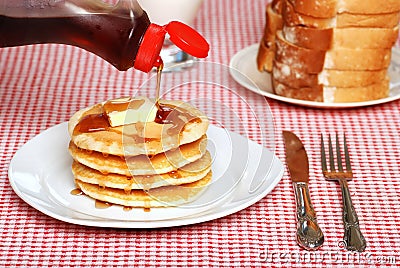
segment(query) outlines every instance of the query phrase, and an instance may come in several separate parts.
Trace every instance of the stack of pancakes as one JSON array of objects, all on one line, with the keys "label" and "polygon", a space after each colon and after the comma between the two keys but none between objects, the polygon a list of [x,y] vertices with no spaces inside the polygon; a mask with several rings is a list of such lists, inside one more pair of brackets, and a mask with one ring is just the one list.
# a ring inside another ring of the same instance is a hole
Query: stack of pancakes
[{"label": "stack of pancakes", "polygon": [[[79,111],[72,116],[69,122],[69,131],[71,138],[69,146],[69,151],[73,159],[72,170],[76,185],[84,194],[98,200],[112,204],[116,204],[128,207],[142,207],[146,208],[157,207],[177,206],[191,201],[203,191],[211,180],[211,154],[206,150],[207,142],[206,132],[209,124],[207,117],[199,110],[187,103],[179,101],[160,100],[156,119],[146,122],[129,123],[118,126],[111,126],[105,104],[114,101],[110,100]],[[130,104],[138,100],[129,98],[124,106],[128,109]]]}]

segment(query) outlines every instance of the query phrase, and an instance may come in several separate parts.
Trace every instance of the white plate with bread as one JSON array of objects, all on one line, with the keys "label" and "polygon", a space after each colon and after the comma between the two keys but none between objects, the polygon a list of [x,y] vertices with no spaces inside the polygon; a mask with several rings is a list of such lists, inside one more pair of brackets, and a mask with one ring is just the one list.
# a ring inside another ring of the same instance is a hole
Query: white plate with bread
[{"label": "white plate with bread", "polygon": [[178,226],[199,223],[219,218],[239,211],[255,203],[267,195],[275,187],[282,177],[284,169],[281,161],[270,151],[262,146],[239,135],[221,128],[210,126],[207,132],[210,142],[210,153],[216,157],[212,164],[213,174],[212,182],[199,198],[183,207],[151,208],[150,212],[139,208],[125,209],[121,206],[113,206],[102,209],[95,207],[95,200],[85,195],[76,195],[72,193],[75,187],[71,166],[72,159],[68,152],[68,144],[70,139],[67,129],[67,123],[63,123],[48,129],[29,141],[16,152],[10,164],[9,171],[9,180],[13,189],[19,197],[34,208],[49,216],[62,221],[81,225],[103,227],[126,228],[152,228]]},{"label": "white plate with bread", "polygon": [[400,99],[400,48],[392,48],[392,54],[391,63],[388,69],[388,73],[390,78],[390,85],[389,96],[384,98],[369,101],[353,102],[325,103],[327,102],[309,101],[281,96],[274,93],[271,78],[271,74],[268,72],[260,72],[257,67],[257,56],[259,44],[254,44],[237,52],[232,58],[230,62],[230,73],[234,80],[247,89],[269,98],[292,104],[317,108],[349,108],[369,106],[385,103]]}]

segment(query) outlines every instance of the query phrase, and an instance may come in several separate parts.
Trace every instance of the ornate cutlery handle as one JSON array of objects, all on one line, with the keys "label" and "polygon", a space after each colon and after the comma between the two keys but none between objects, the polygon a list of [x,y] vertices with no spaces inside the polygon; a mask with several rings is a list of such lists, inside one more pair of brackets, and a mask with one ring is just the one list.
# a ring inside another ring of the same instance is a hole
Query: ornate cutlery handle
[{"label": "ornate cutlery handle", "polygon": [[348,250],[357,251],[361,252],[365,250],[366,246],[366,241],[364,237],[359,228],[359,224],[357,215],[352,202],[350,193],[346,179],[339,179],[340,184],[342,192],[343,212],[344,234],[344,239],[345,245]]},{"label": "ornate cutlery handle", "polygon": [[298,244],[308,250],[314,250],[319,248],[323,244],[324,240],[324,236],[320,228],[317,223],[316,214],[312,205],[308,187],[308,183],[304,182],[294,182],[293,184],[295,191],[296,202],[297,212],[297,231],[296,235]]}]

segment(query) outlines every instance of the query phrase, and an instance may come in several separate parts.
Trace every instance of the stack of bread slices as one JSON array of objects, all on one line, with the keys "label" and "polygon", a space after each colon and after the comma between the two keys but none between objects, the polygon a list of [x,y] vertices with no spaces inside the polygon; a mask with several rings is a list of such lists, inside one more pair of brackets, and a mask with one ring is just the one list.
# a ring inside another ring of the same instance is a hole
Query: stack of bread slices
[{"label": "stack of bread slices", "polygon": [[276,94],[292,98],[330,103],[367,101],[387,97],[389,92],[388,68],[391,60],[392,48],[398,37],[398,32],[400,12],[400,0],[388,0],[382,1],[366,0],[274,0],[267,5],[265,31],[258,52],[257,61],[259,70],[271,72],[272,83]]}]

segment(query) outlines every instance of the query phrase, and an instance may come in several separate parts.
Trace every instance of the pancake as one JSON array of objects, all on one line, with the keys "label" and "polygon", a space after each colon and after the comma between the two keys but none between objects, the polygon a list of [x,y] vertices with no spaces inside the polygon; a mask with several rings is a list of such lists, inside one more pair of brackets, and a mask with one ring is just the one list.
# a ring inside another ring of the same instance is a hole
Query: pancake
[{"label": "pancake", "polygon": [[183,145],[177,149],[172,150],[152,156],[144,155],[139,155],[127,157],[112,155],[100,152],[80,149],[71,141],[69,145],[69,151],[74,160],[84,165],[97,170],[105,174],[114,173],[127,176],[160,174],[170,172],[176,169],[184,166],[201,158],[206,153],[207,138],[204,134],[201,138],[191,143]]},{"label": "pancake", "polygon": [[96,170],[90,168],[75,161],[72,163],[72,171],[75,178],[83,182],[98,185],[102,187],[107,187],[121,189],[127,191],[127,190],[136,189],[148,190],[154,188],[173,185],[178,185],[190,183],[200,180],[207,175],[211,169],[211,156],[208,151],[203,157],[196,161],[185,166],[181,169],[174,170],[170,172],[162,174],[134,176],[135,177],[110,173],[106,175]]},{"label": "pancake", "polygon": [[206,150],[207,144],[206,132],[209,124],[208,118],[199,110],[187,103],[180,101],[160,100],[157,106],[147,98],[139,97],[134,99],[129,97],[103,102],[79,111],[72,116],[69,122],[68,129],[71,138],[68,149],[73,159],[72,170],[77,187],[88,196],[104,202],[131,207],[160,207],[177,206],[191,201],[206,188],[212,177],[211,165],[212,161],[210,153]]},{"label": "pancake", "polygon": [[[153,138],[143,137],[143,124],[131,124],[115,127],[108,126],[103,129],[92,131],[81,131],[80,122],[89,117],[99,121],[104,114],[103,103],[98,104],[81,110],[77,112],[70,118],[68,128],[69,133],[74,144],[80,148],[90,150],[101,152],[113,155],[128,155],[132,156],[144,154],[153,155],[173,149],[177,148],[182,145],[190,143],[199,139],[206,133],[209,123],[208,119],[201,111],[189,104],[178,100],[159,100],[160,105],[168,106],[173,108],[170,118],[171,124],[158,124],[154,122],[147,122],[145,126],[159,132],[156,136],[161,138]],[[177,122],[184,122],[185,123],[177,126]]]},{"label": "pancake", "polygon": [[212,177],[212,172],[210,171],[205,177],[195,182],[190,183],[177,186],[167,186],[150,189],[149,191],[137,190],[126,191],[121,189],[110,188],[84,182],[77,179],[75,181],[76,185],[88,196],[97,200],[129,207],[142,207],[146,208],[178,206],[192,201],[208,187]]}]

